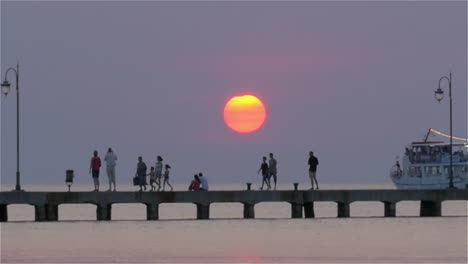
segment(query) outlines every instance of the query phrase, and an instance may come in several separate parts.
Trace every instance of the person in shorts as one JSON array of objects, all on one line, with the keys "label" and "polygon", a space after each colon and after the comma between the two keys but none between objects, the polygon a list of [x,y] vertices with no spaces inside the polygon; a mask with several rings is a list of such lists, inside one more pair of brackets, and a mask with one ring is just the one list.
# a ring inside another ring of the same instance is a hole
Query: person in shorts
[{"label": "person in shorts", "polygon": [[261,171],[262,175],[262,185],[260,188],[260,190],[264,190],[263,189],[265,182],[267,186],[267,190],[270,190],[271,187],[269,181],[268,183],[269,172],[269,168],[267,163],[266,162],[267,158],[265,156],[262,158],[262,162],[260,167],[257,173],[258,175]]},{"label": "person in shorts", "polygon": [[163,190],[162,190],[164,193],[165,189],[165,185],[167,184],[171,189],[172,192],[173,190],[173,188],[169,182],[170,170],[171,168],[169,164],[166,164],[165,167],[165,171],[163,177],[164,177],[163,186]]},{"label": "person in shorts", "polygon": [[160,191],[161,187],[161,182],[163,166],[163,162],[162,164],[163,158],[161,156],[157,156],[157,161],[155,165],[155,171],[156,183],[158,186],[157,192],[158,191]]},{"label": "person in shorts", "polygon": [[104,160],[106,163],[106,169],[109,181],[109,190],[107,191],[111,191],[112,189],[112,184],[114,187],[113,191],[116,191],[116,179],[115,172],[117,157],[115,153],[113,152],[112,148],[108,148],[108,152],[107,152],[105,157]]},{"label": "person in shorts", "polygon": [[157,184],[155,172],[155,168],[153,167],[151,167],[148,176],[150,176],[150,179],[151,191],[155,191],[156,190],[156,186],[153,184]]},{"label": "person in shorts", "polygon": [[91,159],[89,171],[89,173],[93,175],[92,176],[94,184],[94,191],[99,191],[99,176],[101,164],[101,160],[99,156],[98,157],[98,152],[95,150]]},{"label": "person in shorts", "polygon": [[277,180],[277,162],[275,158],[273,157],[273,153],[270,153],[269,156],[269,174],[268,181],[271,187],[271,178],[273,178],[274,182],[274,190],[276,190]]}]

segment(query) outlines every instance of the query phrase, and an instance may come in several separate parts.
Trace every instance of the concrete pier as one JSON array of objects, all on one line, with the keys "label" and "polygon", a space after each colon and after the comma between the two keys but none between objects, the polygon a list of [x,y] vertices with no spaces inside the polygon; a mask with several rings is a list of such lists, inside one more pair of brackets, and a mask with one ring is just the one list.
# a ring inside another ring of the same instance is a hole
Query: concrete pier
[{"label": "concrete pier", "polygon": [[159,220],[159,204],[186,203],[192,203],[196,207],[197,219],[210,219],[210,205],[214,203],[243,203],[243,218],[255,218],[255,205],[264,202],[286,202],[291,204],[291,218],[313,218],[321,215],[314,209],[314,205],[319,202],[335,202],[337,206],[337,217],[350,217],[350,203],[375,201],[384,203],[384,216],[389,217],[396,217],[397,203],[401,201],[420,201],[420,216],[441,216],[442,210],[442,202],[452,200],[468,200],[468,190],[464,189],[447,190],[322,190],[260,191],[249,190],[237,191],[202,191],[190,192],[186,191],[168,192],[0,192],[0,222],[8,221],[8,205],[17,204],[28,204],[35,207],[35,221],[58,221],[59,204],[91,204],[96,205],[96,219],[102,221],[108,221],[112,219],[112,204],[142,204],[146,205],[147,220]]},{"label": "concrete pier", "polygon": [[384,201],[384,216],[387,217],[395,217],[396,215],[396,203],[394,202],[390,202]]},{"label": "concrete pier", "polygon": [[432,216],[430,217],[441,216],[441,202],[433,201],[426,201],[422,200],[420,206],[420,216],[423,217]]}]

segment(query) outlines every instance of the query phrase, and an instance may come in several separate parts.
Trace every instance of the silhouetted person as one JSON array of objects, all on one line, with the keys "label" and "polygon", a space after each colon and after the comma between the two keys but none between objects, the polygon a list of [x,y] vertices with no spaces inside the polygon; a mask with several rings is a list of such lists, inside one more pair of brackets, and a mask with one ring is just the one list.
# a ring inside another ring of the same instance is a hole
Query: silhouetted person
[{"label": "silhouetted person", "polygon": [[111,191],[112,187],[112,183],[114,186],[114,191],[116,191],[116,181],[115,170],[117,158],[116,154],[115,154],[111,148],[109,148],[104,159],[106,163],[106,169],[109,181],[109,190],[107,191]]},{"label": "silhouetted person", "polygon": [[262,173],[262,185],[260,188],[260,190],[264,190],[263,189],[265,182],[268,188],[267,190],[270,190],[270,183],[268,182],[269,170],[268,164],[266,162],[267,157],[266,159],[265,155],[262,159],[262,162],[260,167],[257,173],[258,175],[261,171]]},{"label": "silhouetted person", "polygon": [[94,184],[94,191],[99,191],[99,176],[101,164],[101,160],[98,155],[98,152],[95,150],[91,159],[89,173],[93,175],[92,176]]},{"label": "silhouetted person", "polygon": [[273,153],[270,153],[269,156],[269,173],[268,182],[271,187],[271,177],[273,177],[274,183],[274,190],[276,190],[277,180],[277,162],[275,158],[273,157]]},{"label": "silhouetted person", "polygon": [[317,166],[319,165],[319,162],[317,158],[315,157],[313,152],[311,150],[309,153],[308,166],[309,164],[309,175],[311,182],[311,190],[315,189],[314,188],[314,181],[317,187],[316,189],[319,189],[319,186],[316,177]]},{"label": "silhouetted person", "polygon": [[163,160],[161,156],[157,156],[157,161],[155,165],[155,171],[156,183],[158,186],[157,192],[158,191],[160,191],[161,187],[161,180],[162,176],[163,164],[162,162]]},{"label": "silhouetted person", "polygon": [[189,186],[188,190],[191,191],[195,191],[200,190],[200,187],[201,183],[199,178],[197,174],[195,174],[194,177],[194,179],[192,180],[190,185]]},{"label": "silhouetted person", "polygon": [[163,186],[163,191],[165,191],[165,185],[167,184],[171,189],[172,192],[173,190],[173,188],[169,182],[170,172],[171,167],[169,166],[171,165],[167,164],[165,166],[165,171],[163,177],[164,177]]},{"label": "silhouetted person", "polygon": [[200,172],[198,175],[198,177],[200,181],[201,185],[200,190],[207,191],[209,190],[209,187],[207,178]]},{"label": "silhouetted person", "polygon": [[138,184],[140,188],[140,191],[146,190],[146,185],[147,185],[146,181],[147,167],[145,163],[143,161],[141,156],[139,156],[138,159],[137,167],[136,176],[138,179]]},{"label": "silhouetted person", "polygon": [[156,190],[156,186],[153,184],[157,184],[156,176],[155,172],[155,168],[153,167],[150,168],[150,173],[147,175],[150,176],[150,181],[151,191],[155,191]]}]

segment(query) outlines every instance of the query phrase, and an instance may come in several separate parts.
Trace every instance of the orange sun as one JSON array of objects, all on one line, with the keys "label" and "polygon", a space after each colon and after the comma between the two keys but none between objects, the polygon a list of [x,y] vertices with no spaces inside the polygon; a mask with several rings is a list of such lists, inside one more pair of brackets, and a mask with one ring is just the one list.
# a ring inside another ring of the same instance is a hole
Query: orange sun
[{"label": "orange sun", "polygon": [[242,133],[249,133],[253,132],[257,130],[264,124],[266,117],[266,109],[263,103],[260,99],[253,95],[243,95],[241,96],[235,96],[228,100],[224,107],[224,113],[223,111],[224,120],[228,127],[237,132]]}]

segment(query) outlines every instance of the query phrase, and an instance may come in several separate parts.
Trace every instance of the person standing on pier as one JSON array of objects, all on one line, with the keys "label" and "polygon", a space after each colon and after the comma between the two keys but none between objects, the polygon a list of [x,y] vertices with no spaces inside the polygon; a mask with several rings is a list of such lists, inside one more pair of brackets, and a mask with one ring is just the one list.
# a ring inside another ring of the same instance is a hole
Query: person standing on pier
[{"label": "person standing on pier", "polygon": [[170,167],[171,168],[169,164],[166,164],[165,167],[165,171],[163,176],[164,176],[163,186],[163,190],[161,191],[165,191],[165,188],[166,182],[167,184],[171,189],[172,192],[173,190],[173,188],[169,182],[170,171]]},{"label": "person standing on pier", "polygon": [[270,153],[269,156],[269,173],[268,182],[271,187],[271,177],[273,177],[274,183],[274,190],[276,190],[277,180],[277,162],[275,158],[273,157],[273,153]]},{"label": "person standing on pier", "polygon": [[209,190],[209,187],[207,178],[200,172],[198,175],[198,178],[201,184],[200,190],[207,191]]},{"label": "person standing on pier", "polygon": [[162,162],[163,160],[161,156],[157,156],[157,161],[155,165],[155,171],[156,183],[158,186],[157,192],[158,191],[160,191],[161,187],[161,181],[163,166]]},{"label": "person standing on pier", "polygon": [[262,173],[262,185],[260,188],[260,190],[264,190],[263,189],[265,182],[268,188],[266,189],[269,190],[271,189],[270,184],[268,180],[269,172],[268,164],[266,162],[267,157],[263,156],[261,165],[257,173],[258,175],[261,171]]},{"label": "person standing on pier", "polygon": [[145,163],[143,161],[141,156],[139,156],[138,159],[137,167],[136,176],[138,179],[138,184],[140,188],[140,191],[143,191],[143,187],[145,191],[146,189],[146,185],[147,185],[146,181],[147,167]]},{"label": "person standing on pier", "polygon": [[115,170],[117,158],[116,154],[115,154],[111,148],[109,148],[107,153],[104,159],[106,162],[106,169],[109,181],[109,190],[107,191],[111,191],[112,189],[112,185],[113,183],[114,187],[113,191],[116,191],[116,187]]},{"label": "person standing on pier", "polygon": [[99,175],[101,164],[101,160],[98,155],[98,152],[95,150],[91,159],[89,173],[93,175],[92,176],[94,184],[94,191],[99,191]]},{"label": "person standing on pier", "polygon": [[319,162],[317,158],[315,157],[313,152],[311,150],[309,153],[308,166],[309,164],[309,177],[311,181],[311,190],[315,189],[314,188],[314,181],[317,187],[315,188],[318,189],[319,189],[318,180],[317,182],[316,175],[317,167],[319,164]]}]

